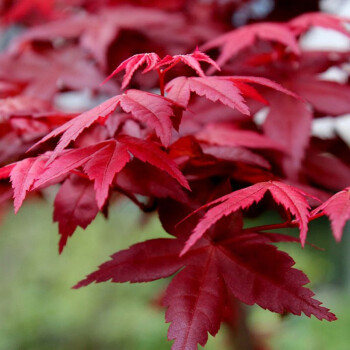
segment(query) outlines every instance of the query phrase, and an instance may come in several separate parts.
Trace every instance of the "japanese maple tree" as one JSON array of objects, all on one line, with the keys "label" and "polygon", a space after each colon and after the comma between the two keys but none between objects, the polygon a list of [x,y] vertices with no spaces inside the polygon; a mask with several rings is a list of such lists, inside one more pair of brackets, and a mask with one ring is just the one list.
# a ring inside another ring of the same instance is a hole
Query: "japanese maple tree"
[{"label": "japanese maple tree", "polygon": [[[314,316],[331,322],[337,317],[313,297],[314,293],[305,286],[310,282],[306,275],[293,267],[294,259],[273,244],[280,242],[307,244],[308,223],[324,215],[329,216],[335,239],[340,242],[345,223],[350,217],[350,154],[346,142],[338,135],[326,140],[311,133],[312,123],[326,116],[337,118],[350,112],[350,89],[348,76],[343,82],[326,81],[322,74],[333,67],[348,75],[349,52],[305,50],[299,42],[310,29],[319,26],[350,36],[346,25],[350,20],[322,13],[307,13],[285,22],[259,22],[232,29],[226,21],[223,7],[215,2],[204,5],[195,1],[90,1],[86,0],[34,1],[20,0],[12,4],[4,0],[2,25],[4,29],[16,23],[25,23],[26,29],[12,39],[0,58],[0,203],[3,209],[13,197],[16,213],[28,194],[39,194],[54,186],[58,189],[53,205],[53,220],[58,223],[60,254],[77,227],[86,228],[99,213],[106,215],[117,193],[129,199],[148,215],[157,215],[169,237],[140,242],[112,255],[110,259],[73,287],[77,288],[100,282],[147,282],[172,276],[161,302],[166,308],[165,320],[170,323],[168,337],[174,350],[194,350],[206,344],[209,333],[215,336],[223,322],[228,322],[238,303],[256,304],[275,313]],[[92,108],[78,113],[67,113],[58,101],[67,92],[78,92],[88,88],[96,103]],[[252,207],[259,216],[270,210],[278,211],[286,221],[248,228],[244,225]],[[299,238],[281,233],[278,229],[294,227],[299,231]]]}]

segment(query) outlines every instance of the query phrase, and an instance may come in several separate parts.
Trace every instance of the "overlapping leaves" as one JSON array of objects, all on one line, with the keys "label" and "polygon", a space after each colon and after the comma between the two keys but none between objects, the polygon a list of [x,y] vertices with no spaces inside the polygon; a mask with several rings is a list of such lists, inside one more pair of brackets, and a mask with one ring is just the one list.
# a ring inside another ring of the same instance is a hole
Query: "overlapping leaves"
[{"label": "overlapping leaves", "polygon": [[219,329],[224,308],[229,294],[248,304],[257,304],[266,309],[280,313],[289,312],[299,315],[303,312],[308,316],[313,315],[320,319],[334,320],[335,316],[314,299],[311,291],[303,286],[309,282],[302,272],[292,268],[294,262],[287,254],[277,250],[271,243],[290,239],[278,234],[242,234],[240,214],[236,214],[213,226],[211,230],[184,254],[179,257],[186,235],[197,222],[198,218],[192,218],[190,223],[186,222],[186,229],[177,230],[169,221],[170,216],[181,216],[183,208],[168,202],[161,210],[160,215],[165,227],[170,228],[169,232],[175,234],[177,238],[156,239],[137,244],[113,255],[111,260],[101,265],[98,270],[89,275],[75,286],[76,289],[94,282],[100,283],[110,280],[114,282],[146,282],[170,276],[180,270],[168,286],[163,303],[167,307],[166,321],[171,323],[168,333],[169,340],[174,340],[172,349],[196,350],[198,344],[204,346],[209,333],[215,335]]}]

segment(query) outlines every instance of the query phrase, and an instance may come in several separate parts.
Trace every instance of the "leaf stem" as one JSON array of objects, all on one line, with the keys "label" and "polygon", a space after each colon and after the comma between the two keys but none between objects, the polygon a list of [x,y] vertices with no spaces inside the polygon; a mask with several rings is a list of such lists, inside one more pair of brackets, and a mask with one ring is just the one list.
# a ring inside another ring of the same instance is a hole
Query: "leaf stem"
[{"label": "leaf stem", "polygon": [[277,224],[265,225],[252,227],[245,229],[241,230],[243,231],[241,232],[248,233],[263,231],[277,229],[284,228],[288,228],[297,227],[298,225],[297,221],[293,220],[294,221],[288,221],[281,223]]},{"label": "leaf stem", "polygon": [[139,201],[134,194],[116,185],[112,187],[115,190],[122,194],[123,194],[127,197],[135,204],[145,213],[151,212],[155,210],[156,208],[156,201],[154,200],[149,200],[151,201],[147,204],[146,202],[146,204]]},{"label": "leaf stem", "polygon": [[68,171],[73,174],[77,175],[85,179],[91,180],[90,179],[88,176],[89,175],[87,175],[82,172],[78,170],[73,169],[73,170]]},{"label": "leaf stem", "polygon": [[[241,230],[245,233],[250,233],[276,229],[285,228],[290,228],[297,227],[299,223],[295,220],[290,220],[290,219],[282,223],[276,224],[258,226],[252,227],[245,229]],[[319,218],[320,217],[324,216],[325,214],[323,212],[313,215],[308,218],[308,222],[310,222]]]},{"label": "leaf stem", "polygon": [[320,217],[324,216],[325,214],[324,212],[320,212],[320,213],[310,216],[308,220],[309,220],[309,222],[319,218]]},{"label": "leaf stem", "polygon": [[171,65],[170,65],[166,68],[164,69],[164,73],[165,73],[171,69],[175,66],[180,62],[180,59],[175,60]]},{"label": "leaf stem", "polygon": [[165,76],[165,71],[163,69],[159,69],[157,70],[159,77],[159,81],[161,96],[164,96],[165,90],[165,84],[164,80]]}]

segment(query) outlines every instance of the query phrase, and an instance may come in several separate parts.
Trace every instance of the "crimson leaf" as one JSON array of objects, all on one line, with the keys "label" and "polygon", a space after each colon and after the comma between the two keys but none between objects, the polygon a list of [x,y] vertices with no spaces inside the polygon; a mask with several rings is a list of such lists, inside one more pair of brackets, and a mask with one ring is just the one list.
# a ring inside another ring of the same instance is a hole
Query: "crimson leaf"
[{"label": "crimson leaf", "polygon": [[168,66],[165,71],[169,69],[178,63],[181,62],[192,68],[201,77],[206,77],[199,63],[200,61],[205,62],[211,65],[216,69],[220,71],[220,67],[206,54],[196,49],[192,54],[182,55],[176,55],[172,56],[168,55],[165,57],[158,63],[156,68],[161,68],[164,66]]},{"label": "crimson leaf", "polygon": [[73,175],[65,180],[63,184],[60,188],[55,198],[54,205],[54,212],[53,217],[54,221],[59,223],[59,232],[61,236],[59,243],[59,253],[62,252],[68,238],[74,233],[75,229],[79,226],[85,229],[96,216],[98,212],[98,208],[96,203],[94,190],[91,182],[79,176]]},{"label": "crimson leaf", "polygon": [[133,75],[138,68],[144,64],[146,64],[146,68],[143,71],[143,73],[149,72],[155,68],[160,59],[158,55],[154,53],[145,53],[143,54],[137,54],[129,58],[121,63],[107,78],[104,82],[106,82],[118,73],[123,70],[125,70],[125,73],[122,84],[122,89],[124,89],[129,83]]},{"label": "crimson leaf", "polygon": [[259,202],[268,190],[277,204],[281,204],[284,208],[288,210],[296,217],[300,231],[300,239],[303,246],[305,244],[307,231],[309,212],[309,205],[305,197],[305,193],[294,187],[275,181],[268,182],[262,182],[240,190],[231,193],[211,202],[200,208],[203,209],[214,206],[208,210],[193,231],[182,252],[184,254],[200,239],[211,226],[222,218],[241,209],[245,209],[249,207],[255,202]]},{"label": "crimson leaf", "polygon": [[289,312],[300,315],[303,311],[307,316],[315,315],[319,319],[335,320],[336,316],[311,297],[315,295],[308,289],[303,287],[310,280],[300,271],[292,268],[294,262],[286,253],[278,251],[270,242],[285,241],[285,237],[276,235],[252,234],[246,235],[236,232],[239,228],[230,229],[228,225],[222,225],[210,236],[205,236],[182,257],[178,256],[182,248],[183,239],[156,239],[137,244],[113,255],[111,260],[101,265],[98,270],[92,273],[73,288],[79,288],[95,282],[99,283],[109,280],[113,282],[145,282],[170,276],[183,267],[183,268],[174,278],[167,289],[164,302],[168,309],[166,313],[166,321],[171,323],[168,333],[169,340],[175,340],[172,350],[197,350],[197,344],[205,345],[208,331],[214,336],[219,328],[222,316],[222,312],[227,300],[226,295],[229,293],[247,304],[257,304],[266,309],[281,313]]},{"label": "crimson leaf", "polygon": [[161,96],[150,93],[137,90],[127,90],[124,94],[113,97],[104,102],[100,105],[82,114],[54,130],[37,143],[34,147],[58,135],[63,134],[54,151],[50,158],[50,162],[66,147],[73,141],[87,128],[98,121],[107,119],[116,109],[119,105],[125,111],[132,114],[134,118],[147,124],[154,129],[165,146],[169,145],[171,137],[172,123],[170,117],[178,112],[178,106],[174,105],[171,101]]},{"label": "crimson leaf", "polygon": [[319,213],[322,213],[328,216],[331,222],[331,225],[335,239],[339,242],[342,237],[343,231],[346,221],[350,219],[350,188],[348,187],[334,195],[321,205],[312,212],[311,215],[315,215]]},{"label": "crimson leaf", "polygon": [[249,110],[242,97],[239,89],[230,82],[216,77],[178,77],[169,82],[166,86],[167,95],[170,99],[183,106],[187,107],[190,97],[191,92],[195,92],[198,96],[204,96],[208,99],[214,102],[219,101],[225,105],[229,106],[230,108],[239,110],[243,114],[249,115]]}]

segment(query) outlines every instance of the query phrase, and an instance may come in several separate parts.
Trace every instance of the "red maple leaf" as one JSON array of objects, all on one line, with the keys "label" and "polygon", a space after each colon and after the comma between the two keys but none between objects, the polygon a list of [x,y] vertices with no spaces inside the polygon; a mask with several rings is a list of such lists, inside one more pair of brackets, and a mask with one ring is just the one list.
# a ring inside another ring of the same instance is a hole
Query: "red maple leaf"
[{"label": "red maple leaf", "polygon": [[249,110],[242,96],[250,97],[263,103],[268,103],[254,88],[246,84],[256,84],[264,86],[298,99],[301,99],[296,94],[273,81],[262,77],[246,76],[226,76],[222,77],[218,77],[179,77],[174,79],[167,84],[165,89],[168,97],[182,106],[187,107],[189,103],[191,92],[193,92],[200,96],[204,96],[208,99],[214,102],[219,101],[225,105],[233,109],[236,109],[242,113],[249,115]]},{"label": "red maple leaf", "polygon": [[[289,312],[299,315],[303,312],[308,316],[313,315],[320,319],[335,320],[335,315],[331,313],[316,300],[312,298],[314,294],[303,286],[309,282],[305,274],[293,268],[294,261],[285,253],[280,251],[269,243],[281,241],[292,241],[283,235],[255,234],[241,234],[241,221],[230,217],[231,223],[217,223],[208,234],[202,237],[186,254],[179,257],[184,241],[184,229],[176,239],[163,238],[146,241],[114,254],[111,260],[101,265],[98,270],[92,273],[73,288],[79,288],[94,282],[98,283],[110,280],[117,283],[130,281],[131,283],[146,282],[170,276],[180,270],[168,286],[163,303],[167,307],[166,321],[171,323],[168,333],[168,339],[174,341],[171,349],[196,350],[198,344],[204,346],[207,341],[209,331],[213,336],[218,332],[229,293],[248,305],[256,304],[271,311],[281,313]],[[164,209],[168,214],[172,212],[179,213],[178,206],[171,205]],[[165,228],[169,226],[167,219],[163,217]],[[188,229],[197,221],[192,220],[191,224],[186,223]],[[179,234],[170,224],[172,234]]]},{"label": "red maple leaf", "polygon": [[334,195],[321,205],[312,212],[311,215],[316,215],[322,213],[328,216],[331,222],[332,231],[336,241],[340,242],[342,237],[343,231],[345,224],[350,218],[350,187],[348,187],[343,190],[339,192]]},{"label": "red maple leaf", "polygon": [[[157,166],[153,166],[148,162],[142,162],[135,157],[118,175],[115,180],[115,184],[118,191],[128,195],[143,211],[148,212],[154,209],[154,205],[153,198],[171,198],[181,203],[188,203],[188,198],[187,194],[177,180],[176,180],[165,171],[160,170]],[[150,198],[150,205],[145,204],[135,200],[135,197],[129,195],[131,194],[138,194]]]},{"label": "red maple leaf", "polygon": [[309,142],[312,117],[312,113],[304,102],[286,95],[268,94],[267,98],[270,104],[270,109],[263,127],[264,132],[267,137],[279,144],[289,151],[289,156],[284,159],[282,164],[285,175],[289,178],[294,180],[297,179],[302,160],[303,160],[306,148]]},{"label": "red maple leaf", "polygon": [[312,27],[319,26],[328,29],[332,29],[339,32],[344,34],[350,37],[350,31],[346,28],[345,24],[350,22],[348,18],[338,16],[326,13],[316,12],[310,13],[303,14],[295,18],[288,22],[288,26],[294,31],[296,35],[302,34],[309,30]]},{"label": "red maple leaf", "polygon": [[[181,55],[173,55],[175,56],[168,55],[161,60],[157,65],[157,69],[164,69],[164,71],[167,71],[178,63],[181,62],[195,70],[197,74],[201,77],[206,77],[201,67],[199,62],[205,62],[213,66],[216,70],[220,71],[220,68],[209,56],[197,49],[191,54]],[[167,65],[167,68],[162,68]]]},{"label": "red maple leaf", "polygon": [[217,77],[178,77],[169,82],[166,86],[167,97],[186,108],[189,103],[191,92],[193,92],[200,96],[204,96],[208,99],[214,102],[219,101],[230,108],[239,110],[243,114],[249,115],[249,109],[245,103],[240,90],[233,84],[229,81],[224,80]]},{"label": "red maple leaf", "polygon": [[221,52],[217,62],[218,66],[223,66],[228,60],[236,55],[241,51],[253,45],[257,38],[267,41],[277,42],[291,49],[297,56],[300,52],[298,44],[293,34],[286,25],[275,23],[258,23],[256,24],[251,24],[224,34],[215,38],[205,44],[200,48],[204,51],[214,48],[219,47],[221,48]]},{"label": "red maple leaf", "polygon": [[27,191],[29,191],[34,183],[36,178],[42,173],[48,158],[48,157],[44,155],[36,158],[27,158],[15,164],[11,171],[10,176],[11,181],[14,192],[14,203],[15,213],[17,213],[21,206],[26,195]]},{"label": "red maple leaf", "polygon": [[[194,53],[185,55],[173,55],[175,56],[168,55],[161,60],[156,53],[147,53],[137,54],[125,60],[110,74],[104,82],[107,82],[111,78],[121,71],[125,69],[122,85],[123,90],[127,86],[136,70],[145,64],[146,66],[142,73],[146,73],[152,70],[162,70],[164,73],[180,62],[182,62],[195,70],[198,75],[205,78],[205,75],[199,64],[200,61],[208,63],[212,65],[217,69],[220,70],[216,63],[208,56],[197,49]],[[168,68],[164,68],[165,65]]]},{"label": "red maple leaf", "polygon": [[293,215],[296,217],[296,221],[300,230],[300,239],[303,246],[306,240],[309,212],[310,207],[306,199],[306,194],[297,188],[275,181],[269,181],[267,182],[261,182],[253,185],[233,192],[209,203],[196,210],[196,212],[203,209],[210,208],[195,228],[186,243],[185,247],[181,253],[184,254],[204,235],[209,228],[223,217],[231,214],[241,209],[245,209],[251,206],[253,203],[258,202],[262,199],[267,191],[269,191],[276,203],[281,205]]},{"label": "red maple leaf", "polygon": [[106,79],[104,83],[120,72],[120,71],[125,70],[125,73],[123,79],[122,86],[123,90],[129,83],[133,75],[138,68],[145,64],[146,66],[142,73],[146,73],[154,69],[157,65],[160,59],[158,55],[154,53],[145,53],[141,54],[137,54],[127,59],[120,64]]},{"label": "red maple leaf", "polygon": [[63,133],[50,159],[52,160],[66,147],[73,141],[87,128],[97,122],[104,122],[119,106],[125,111],[132,114],[134,118],[147,124],[154,129],[165,146],[169,145],[171,137],[172,125],[171,117],[178,113],[179,107],[170,100],[158,95],[137,90],[127,90],[124,94],[115,96],[111,98],[94,108],[80,115],[58,128],[54,130],[37,143],[34,147],[46,141]]},{"label": "red maple leaf", "polygon": [[36,181],[33,189],[37,188],[56,179],[60,180],[61,177],[82,166],[89,179],[94,181],[94,187],[96,194],[96,200],[99,208],[102,208],[108,196],[109,189],[116,174],[120,172],[131,159],[129,152],[135,157],[154,166],[167,173],[181,184],[184,188],[189,189],[187,181],[177,167],[173,160],[155,144],[149,141],[145,141],[129,136],[119,136],[118,141],[111,140],[98,143],[91,146],[65,151],[50,164],[47,169],[44,169],[40,174],[36,174]]},{"label": "red maple leaf", "polygon": [[60,188],[55,198],[54,207],[53,220],[59,223],[59,233],[61,236],[59,243],[59,253],[62,252],[68,238],[74,233],[75,229],[79,226],[85,229],[96,216],[99,210],[96,203],[95,192],[92,183],[88,180],[76,175],[69,176]]}]

